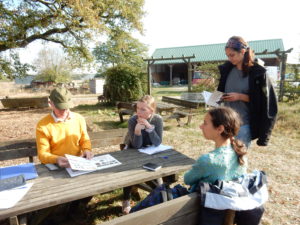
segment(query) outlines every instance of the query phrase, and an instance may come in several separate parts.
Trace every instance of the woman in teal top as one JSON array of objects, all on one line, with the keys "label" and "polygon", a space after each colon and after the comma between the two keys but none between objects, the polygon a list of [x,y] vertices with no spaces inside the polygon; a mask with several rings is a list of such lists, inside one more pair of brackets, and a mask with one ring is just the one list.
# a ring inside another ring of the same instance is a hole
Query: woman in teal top
[{"label": "woman in teal top", "polygon": [[195,164],[193,165],[192,169],[185,173],[184,178],[184,183],[191,186],[191,193],[195,188],[199,181],[213,183],[217,180],[229,181],[246,173],[246,163],[244,156],[247,150],[245,146],[241,141],[234,139],[238,132],[241,124],[238,114],[233,110],[227,107],[219,107],[209,110],[205,116],[203,124],[200,125],[200,129],[202,130],[203,134],[206,139],[214,141],[215,145],[215,149],[212,151],[199,157]]}]

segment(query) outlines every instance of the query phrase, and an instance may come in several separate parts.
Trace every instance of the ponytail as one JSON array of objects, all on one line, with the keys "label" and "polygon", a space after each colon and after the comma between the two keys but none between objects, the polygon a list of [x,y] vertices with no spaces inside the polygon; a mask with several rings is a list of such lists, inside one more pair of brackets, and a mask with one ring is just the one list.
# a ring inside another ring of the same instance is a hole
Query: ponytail
[{"label": "ponytail", "polygon": [[247,47],[244,56],[243,60],[242,69],[244,76],[247,76],[249,72],[249,68],[254,65],[254,53],[252,49],[249,48],[251,47]]},{"label": "ponytail", "polygon": [[244,156],[247,154],[247,149],[245,145],[242,141],[238,140],[233,137],[230,138],[231,144],[238,157],[238,161],[240,165],[245,165],[246,161]]}]

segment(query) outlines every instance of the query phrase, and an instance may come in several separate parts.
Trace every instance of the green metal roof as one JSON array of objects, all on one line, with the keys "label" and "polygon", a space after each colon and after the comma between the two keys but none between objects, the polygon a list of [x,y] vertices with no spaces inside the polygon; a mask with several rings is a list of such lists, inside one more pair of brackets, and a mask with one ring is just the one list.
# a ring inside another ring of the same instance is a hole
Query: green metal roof
[{"label": "green metal roof", "polygon": [[[218,44],[214,44],[191,46],[180,47],[164,48],[159,48],[155,50],[152,56],[154,58],[159,58],[163,57],[166,58],[186,56],[191,56],[195,55],[195,58],[191,58],[191,62],[204,62],[219,61],[223,61],[227,60],[224,49],[226,43],[222,43]],[[248,44],[254,51],[258,53],[267,50],[268,52],[272,52],[278,49],[281,51],[284,51],[284,48],[282,39],[271,39],[267,40],[263,40],[249,41]],[[167,60],[155,61],[155,64],[180,63],[183,63],[183,60]],[[269,54],[265,55],[258,55],[257,58],[274,58],[278,57],[274,54]]]}]

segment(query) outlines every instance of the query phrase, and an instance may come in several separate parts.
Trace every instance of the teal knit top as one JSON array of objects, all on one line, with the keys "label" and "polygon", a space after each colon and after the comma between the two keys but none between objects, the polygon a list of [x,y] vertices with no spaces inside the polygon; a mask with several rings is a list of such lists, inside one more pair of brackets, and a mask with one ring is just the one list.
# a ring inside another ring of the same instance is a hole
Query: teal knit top
[{"label": "teal knit top", "polygon": [[246,166],[239,164],[238,160],[238,156],[234,150],[231,146],[222,146],[210,152],[199,157],[196,162],[189,171],[184,174],[184,180],[185,184],[192,186],[191,190],[193,190],[200,181],[203,182],[213,183],[217,180],[222,180],[227,181],[232,180],[246,173]]}]

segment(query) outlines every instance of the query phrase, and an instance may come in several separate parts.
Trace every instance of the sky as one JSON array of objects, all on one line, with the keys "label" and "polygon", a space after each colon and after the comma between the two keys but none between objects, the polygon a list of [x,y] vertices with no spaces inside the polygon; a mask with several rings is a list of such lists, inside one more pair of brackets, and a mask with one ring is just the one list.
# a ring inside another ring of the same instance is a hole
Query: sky
[{"label": "sky", "polygon": [[150,55],[158,48],[199,45],[205,44],[224,43],[232,36],[235,35],[241,36],[247,41],[271,39],[275,39],[279,38],[283,39],[285,49],[294,48],[293,52],[299,54],[300,42],[300,25],[299,14],[300,12],[298,0],[287,0],[283,1],[265,0],[253,0],[249,1],[241,0],[168,0],[146,0],[144,9],[147,13],[143,20],[144,23],[145,35],[139,38],[142,42],[148,45]]},{"label": "sky", "polygon": [[[288,62],[292,63],[295,62],[300,52],[300,24],[299,16],[300,10],[297,4],[298,0],[287,0],[283,1],[265,0],[208,0],[145,0],[144,10],[147,12],[143,19],[144,29],[144,36],[134,34],[139,40],[147,45],[149,49],[149,55],[150,57],[156,48],[187,46],[221,43],[225,43],[231,36],[236,35],[241,36],[247,41],[271,39],[275,39],[279,38],[283,40],[285,50],[293,48],[292,54],[289,55]],[[25,49],[21,54],[21,61],[31,62],[37,54],[40,45],[36,43]],[[30,52],[30,57],[27,53]]]}]

